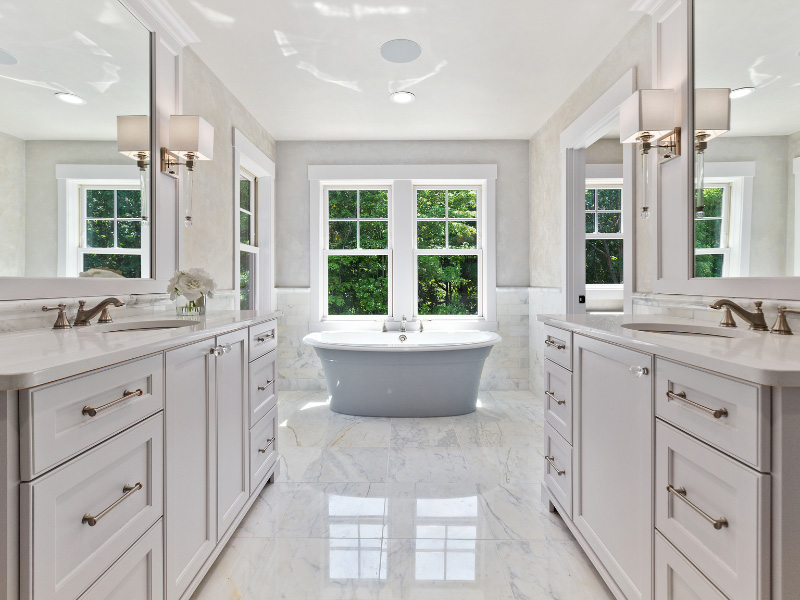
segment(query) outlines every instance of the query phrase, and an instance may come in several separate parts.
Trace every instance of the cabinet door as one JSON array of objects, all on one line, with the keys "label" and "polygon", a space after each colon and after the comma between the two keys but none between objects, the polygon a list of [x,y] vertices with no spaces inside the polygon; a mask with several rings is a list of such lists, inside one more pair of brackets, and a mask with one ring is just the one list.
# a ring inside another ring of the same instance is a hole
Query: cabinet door
[{"label": "cabinet door", "polygon": [[574,522],[629,600],[637,598],[649,600],[652,596],[652,542],[653,528],[652,501],[653,408],[652,393],[652,357],[596,340],[576,335],[574,339],[574,405],[573,504]]},{"label": "cabinet door", "polygon": [[216,445],[215,356],[211,353],[217,344],[213,338],[166,352],[165,380],[166,384],[166,515],[166,552],[167,600],[177,600],[188,586],[205,561],[211,554],[217,542]]},{"label": "cabinet door", "polygon": [[218,539],[221,539],[247,501],[249,494],[249,468],[248,435],[249,413],[248,388],[247,329],[217,337],[217,343],[224,351],[216,360],[217,418],[217,527]]}]

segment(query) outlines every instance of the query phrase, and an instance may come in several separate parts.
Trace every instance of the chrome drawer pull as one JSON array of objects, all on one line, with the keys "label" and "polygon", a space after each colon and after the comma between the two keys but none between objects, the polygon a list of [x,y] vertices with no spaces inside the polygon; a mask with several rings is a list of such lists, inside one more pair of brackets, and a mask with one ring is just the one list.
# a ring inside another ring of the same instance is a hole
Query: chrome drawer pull
[{"label": "chrome drawer pull", "polygon": [[554,461],[554,457],[550,456],[545,456],[545,458],[556,472],[558,476],[562,476],[565,474],[565,470],[560,470],[556,465]]},{"label": "chrome drawer pull", "polygon": [[682,487],[676,488],[671,485],[667,485],[667,491],[671,494],[679,498],[699,514],[712,525],[714,529],[719,530],[724,527],[728,527],[728,523],[727,519],[723,517],[715,519],[706,513],[686,497],[686,489]]},{"label": "chrome drawer pull", "polygon": [[667,390],[666,394],[667,398],[681,401],[710,414],[716,419],[729,416],[726,408],[714,409],[710,408],[695,402],[687,398],[685,392],[675,393]]},{"label": "chrome drawer pull", "polygon": [[267,441],[267,445],[262,449],[258,449],[259,454],[260,453],[266,453],[270,446],[272,445],[275,440],[274,436],[273,438],[269,438]]},{"label": "chrome drawer pull", "polygon": [[136,397],[142,396],[144,393],[142,389],[138,389],[133,392],[126,390],[123,392],[123,396],[113,401],[95,408],[89,406],[85,406],[82,411],[82,415],[87,415],[94,418],[98,413],[107,409],[117,404]]},{"label": "chrome drawer pull", "polygon": [[566,400],[561,400],[557,399],[553,393],[549,391],[545,391],[546,396],[547,396],[559,405],[564,405],[566,402]]},{"label": "chrome drawer pull", "polygon": [[274,339],[275,335],[274,332],[272,333],[267,334],[264,336],[260,336],[256,338],[257,341],[262,343],[265,342],[270,339]]},{"label": "chrome drawer pull", "polygon": [[264,386],[258,386],[258,390],[261,391],[263,391],[267,389],[270,385],[274,383],[274,379],[270,379],[269,381],[268,379]]},{"label": "chrome drawer pull", "polygon": [[566,344],[561,344],[550,339],[546,339],[548,340],[545,340],[545,345],[548,346],[555,348],[557,350],[563,350],[566,348]]},{"label": "chrome drawer pull", "polygon": [[122,496],[102,511],[95,516],[89,514],[85,514],[82,519],[82,523],[93,527],[99,521],[120,504],[134,493],[144,487],[141,483],[137,483],[134,485],[125,485],[123,488],[123,496]]}]

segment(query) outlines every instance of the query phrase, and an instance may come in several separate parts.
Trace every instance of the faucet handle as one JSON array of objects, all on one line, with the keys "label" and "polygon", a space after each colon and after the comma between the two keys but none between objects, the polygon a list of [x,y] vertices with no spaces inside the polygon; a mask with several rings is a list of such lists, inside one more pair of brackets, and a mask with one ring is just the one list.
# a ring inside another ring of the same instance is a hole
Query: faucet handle
[{"label": "faucet handle", "polygon": [[722,319],[719,325],[722,327],[728,327],[733,328],[738,327],[733,317],[730,307],[725,306],[725,311]]},{"label": "faucet handle", "polygon": [[58,310],[59,312],[57,319],[52,329],[68,329],[72,327],[69,322],[66,316],[66,304],[59,304],[54,307],[43,306],[41,311],[48,312],[46,311]]},{"label": "faucet handle", "polygon": [[794,309],[790,309],[785,306],[778,306],[777,308],[778,314],[775,323],[771,329],[771,333],[781,335],[793,335],[793,331],[790,327],[786,318],[786,313],[800,314],[800,310]]}]

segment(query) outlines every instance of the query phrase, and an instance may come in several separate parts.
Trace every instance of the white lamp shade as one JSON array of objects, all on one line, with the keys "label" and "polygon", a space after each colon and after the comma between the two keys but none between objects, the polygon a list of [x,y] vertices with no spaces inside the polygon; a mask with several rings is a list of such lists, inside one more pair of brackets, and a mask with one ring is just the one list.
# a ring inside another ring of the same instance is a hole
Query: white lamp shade
[{"label": "white lamp shade", "polygon": [[731,109],[730,88],[701,88],[695,90],[695,103],[694,107],[695,133],[707,135],[709,140],[730,130]]},{"label": "white lamp shade", "polygon": [[656,139],[674,130],[674,92],[670,89],[644,89],[636,92],[620,105],[620,137],[621,143],[636,143],[637,139],[643,135],[651,135]]},{"label": "white lamp shade", "polygon": [[169,126],[169,150],[180,157],[187,158],[187,154],[192,153],[194,160],[211,160],[213,156],[214,127],[198,115],[171,115]]},{"label": "white lamp shade", "polygon": [[139,158],[138,155],[143,153],[149,155],[150,151],[150,123],[148,115],[134,115],[130,116],[117,116],[117,133],[118,151],[123,154],[132,158]]}]

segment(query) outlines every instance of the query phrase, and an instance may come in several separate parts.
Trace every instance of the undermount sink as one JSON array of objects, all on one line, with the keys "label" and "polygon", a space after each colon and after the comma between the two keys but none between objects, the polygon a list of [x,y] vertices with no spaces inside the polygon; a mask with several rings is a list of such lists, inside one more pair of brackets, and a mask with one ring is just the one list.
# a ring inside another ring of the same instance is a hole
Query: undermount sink
[{"label": "undermount sink", "polygon": [[702,325],[666,323],[626,323],[621,325],[623,328],[642,332],[673,335],[718,337],[725,338],[743,338],[758,337],[758,333],[753,331]]},{"label": "undermount sink", "polygon": [[104,324],[98,327],[92,329],[97,332],[104,333],[131,332],[172,329],[196,325],[200,322],[196,320],[154,320],[152,321],[140,321],[136,322]]}]

